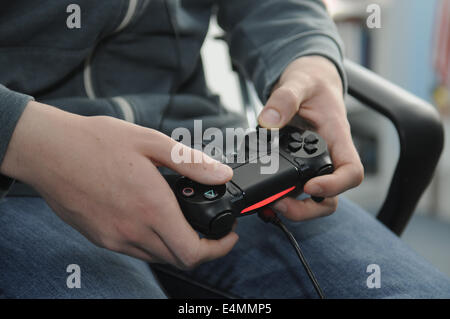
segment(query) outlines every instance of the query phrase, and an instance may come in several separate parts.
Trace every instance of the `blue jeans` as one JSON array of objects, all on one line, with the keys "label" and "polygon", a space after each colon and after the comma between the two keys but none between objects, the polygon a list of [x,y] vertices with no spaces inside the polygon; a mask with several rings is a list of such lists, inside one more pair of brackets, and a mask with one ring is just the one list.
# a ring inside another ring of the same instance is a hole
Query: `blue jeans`
[{"label": "blue jeans", "polygon": [[[147,264],[139,260],[97,247],[57,217],[41,198],[10,197],[0,201],[0,297],[13,298],[167,298]],[[300,223],[285,221],[298,240],[326,296],[331,298],[450,298],[450,279],[424,260],[370,215],[351,202],[341,199],[336,213],[328,217]],[[255,215],[239,219],[237,230],[241,240],[227,256],[200,266],[189,272],[190,276],[204,284],[240,297],[249,298],[315,298],[316,294],[294,251],[280,230],[259,220]],[[367,278],[372,274],[366,270],[369,264],[379,265],[381,288],[367,288]],[[66,268],[73,263],[80,267],[79,288],[68,288],[66,279],[74,273]]]}]

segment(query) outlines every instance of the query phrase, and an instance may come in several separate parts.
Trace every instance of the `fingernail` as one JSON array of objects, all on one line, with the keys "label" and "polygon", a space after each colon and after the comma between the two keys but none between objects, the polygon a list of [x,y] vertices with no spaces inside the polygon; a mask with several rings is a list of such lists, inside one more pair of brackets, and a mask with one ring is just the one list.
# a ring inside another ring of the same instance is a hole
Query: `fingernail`
[{"label": "fingernail", "polygon": [[277,126],[279,123],[281,119],[281,116],[279,112],[274,109],[270,108],[264,109],[261,115],[261,119],[264,123],[265,125],[270,126]]},{"label": "fingernail", "polygon": [[273,207],[274,208],[278,211],[282,213],[286,213],[287,212],[287,208],[286,204],[285,204],[282,202],[278,202],[274,204]]},{"label": "fingernail", "polygon": [[321,195],[323,191],[323,190],[319,185],[315,184],[309,187],[309,195]]}]

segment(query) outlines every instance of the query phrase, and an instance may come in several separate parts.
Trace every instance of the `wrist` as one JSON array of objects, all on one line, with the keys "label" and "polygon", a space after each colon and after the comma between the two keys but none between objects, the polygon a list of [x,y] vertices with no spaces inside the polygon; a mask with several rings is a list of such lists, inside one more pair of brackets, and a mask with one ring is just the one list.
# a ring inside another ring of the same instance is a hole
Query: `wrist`
[{"label": "wrist", "polygon": [[0,167],[0,173],[12,178],[17,179],[32,185],[33,178],[41,161],[51,161],[51,152],[47,152],[51,146],[51,139],[60,138],[65,129],[69,129],[69,122],[81,117],[35,101],[30,101],[27,105],[18,122],[15,128],[2,163]]},{"label": "wrist", "polygon": [[341,95],[343,91],[343,81],[335,64],[327,58],[316,55],[311,56],[305,56],[298,58],[289,64],[283,72],[278,82],[273,89],[275,89],[290,82],[296,82],[298,87],[309,92],[311,94],[303,94],[307,96],[324,89],[336,90]]}]

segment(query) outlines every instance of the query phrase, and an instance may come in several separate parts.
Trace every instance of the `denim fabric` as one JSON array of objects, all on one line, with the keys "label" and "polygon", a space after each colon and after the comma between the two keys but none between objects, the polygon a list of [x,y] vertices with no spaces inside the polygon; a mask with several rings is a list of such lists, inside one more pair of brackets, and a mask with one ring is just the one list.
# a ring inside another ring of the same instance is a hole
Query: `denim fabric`
[{"label": "denim fabric", "polygon": [[[298,223],[283,219],[289,230],[293,232],[303,251],[327,298],[450,298],[450,279],[421,257],[372,216],[353,203],[341,198],[337,210],[333,215],[324,218]],[[238,296],[248,298],[318,298],[316,293],[294,250],[283,233],[276,227],[262,222],[255,216],[240,219],[237,228],[240,239],[233,251],[226,257],[201,266],[191,273],[193,277],[204,283]],[[381,288],[367,288],[367,278],[373,272],[367,273],[367,265],[378,264],[381,271]]]},{"label": "denim fabric", "polygon": [[[164,298],[165,296],[146,263],[136,259],[100,248],[92,244],[80,234],[57,217],[41,198],[19,198],[7,197],[0,202],[0,297],[7,298]],[[66,272],[67,266],[72,264],[79,265],[81,272],[81,288],[68,288],[66,282],[67,278],[71,273]]]},{"label": "denim fabric", "polygon": [[[162,298],[166,297],[146,263],[123,255],[111,252],[93,245],[77,232],[60,220],[40,198],[7,197],[0,202],[0,296],[10,298]],[[296,223],[285,221],[298,240],[327,298],[450,298],[450,279],[423,259],[371,216],[353,203],[341,198],[337,212],[331,216],[306,222]],[[294,251],[280,230],[259,220],[255,215],[239,219],[237,230],[241,239],[229,255],[202,265],[187,273],[200,282],[241,297],[276,298],[316,298],[315,292]],[[78,264],[81,269],[81,288],[67,289],[66,280],[70,274],[65,271],[68,264]],[[365,283],[369,275],[366,271],[368,264],[378,264],[381,270],[381,288],[369,289]]]}]

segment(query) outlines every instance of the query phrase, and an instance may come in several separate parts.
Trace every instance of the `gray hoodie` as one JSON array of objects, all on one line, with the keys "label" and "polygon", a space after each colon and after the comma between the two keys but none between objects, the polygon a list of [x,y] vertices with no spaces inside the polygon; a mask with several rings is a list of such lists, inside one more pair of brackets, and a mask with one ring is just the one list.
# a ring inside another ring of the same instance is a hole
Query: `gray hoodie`
[{"label": "gray hoodie", "polygon": [[[17,0],[4,2],[0,14],[0,164],[3,159],[16,124],[30,99],[34,99],[81,115],[108,115],[160,130],[168,134],[176,127],[192,128],[194,119],[202,119],[204,127],[233,127],[245,125],[242,117],[226,110],[215,95],[209,91],[205,81],[200,53],[212,13],[217,15],[219,25],[225,30],[232,60],[253,82],[262,101],[266,101],[272,87],[286,66],[297,57],[308,55],[320,55],[328,58],[337,65],[345,84],[345,78],[342,68],[342,49],[336,30],[321,0],[83,0]],[[81,13],[80,28],[69,28],[66,22],[72,18],[69,4],[78,4]],[[0,180],[0,187],[6,187],[9,181],[4,178]]]}]

